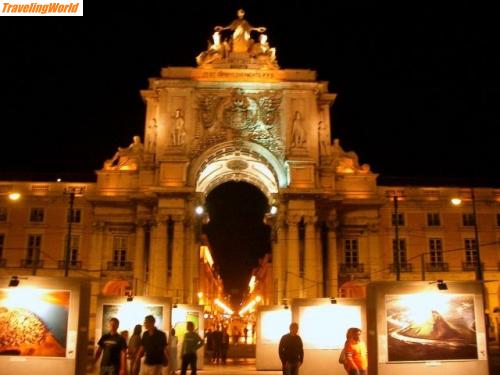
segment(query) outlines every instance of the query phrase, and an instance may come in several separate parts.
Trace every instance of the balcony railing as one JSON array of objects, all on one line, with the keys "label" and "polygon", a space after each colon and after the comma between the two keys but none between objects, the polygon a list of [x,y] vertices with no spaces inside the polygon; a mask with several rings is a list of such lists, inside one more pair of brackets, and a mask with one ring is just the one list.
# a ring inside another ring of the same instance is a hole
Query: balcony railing
[{"label": "balcony railing", "polygon": [[352,263],[341,263],[340,266],[340,272],[343,273],[363,273],[364,271],[364,264],[360,263],[350,264]]},{"label": "balcony railing", "polygon": [[0,268],[2,268],[6,267],[7,261],[8,260],[4,258],[0,258]]},{"label": "balcony railing", "polygon": [[[400,263],[400,269],[399,267],[400,272],[412,272],[412,264],[410,263]],[[392,273],[396,273],[397,271],[397,264],[390,264],[390,268]]]},{"label": "balcony railing", "polygon": [[[476,271],[477,269],[477,262],[473,261],[474,262],[462,262],[462,270],[465,271]],[[484,263],[481,263],[481,268],[484,272]]]},{"label": "balcony railing", "polygon": [[[21,268],[30,268],[34,266],[34,260],[32,259],[22,259],[21,262]],[[41,260],[39,259],[36,265],[36,268],[43,268],[43,260]]]},{"label": "balcony railing", "polygon": [[433,262],[431,263],[426,263],[426,271],[429,272],[448,272],[449,270],[449,265],[448,263],[440,262]]},{"label": "balcony railing", "polygon": [[132,262],[128,261],[109,261],[111,262],[107,262],[107,270],[110,271],[131,271],[132,269]]},{"label": "balcony railing", "polygon": [[[70,260],[69,263],[69,269],[81,269],[82,267],[82,261],[74,261]],[[58,269],[65,269],[65,263],[67,263],[63,260],[59,260],[61,261],[58,261]]]}]

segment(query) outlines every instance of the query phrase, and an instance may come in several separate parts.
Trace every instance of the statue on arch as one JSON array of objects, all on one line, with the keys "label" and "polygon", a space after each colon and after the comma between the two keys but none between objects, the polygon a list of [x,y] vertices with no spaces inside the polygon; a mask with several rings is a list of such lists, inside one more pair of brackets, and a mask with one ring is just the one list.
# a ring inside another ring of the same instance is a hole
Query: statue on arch
[{"label": "statue on arch", "polygon": [[244,19],[245,13],[244,9],[238,9],[237,14],[238,18],[233,21],[227,26],[215,26],[214,31],[218,32],[226,30],[234,31],[232,35],[231,40],[232,51],[238,53],[244,53],[249,51],[252,44],[251,34],[252,30],[261,33],[267,32],[265,27],[253,27],[249,22]]},{"label": "statue on arch", "polygon": [[105,161],[104,166],[104,170],[137,170],[139,165],[142,159],[144,148],[141,142],[140,136],[135,135],[137,136],[133,136],[133,142],[129,146],[125,148],[119,147],[117,151],[111,159]]},{"label": "statue on arch", "polygon": [[305,143],[307,142],[306,135],[306,130],[304,126],[301,114],[299,111],[296,111],[292,123],[292,147],[301,148],[303,148]]},{"label": "statue on arch", "polygon": [[173,119],[173,125],[171,135],[171,144],[175,146],[180,146],[184,145],[186,133],[185,128],[185,122],[181,109],[177,108],[175,112]]}]

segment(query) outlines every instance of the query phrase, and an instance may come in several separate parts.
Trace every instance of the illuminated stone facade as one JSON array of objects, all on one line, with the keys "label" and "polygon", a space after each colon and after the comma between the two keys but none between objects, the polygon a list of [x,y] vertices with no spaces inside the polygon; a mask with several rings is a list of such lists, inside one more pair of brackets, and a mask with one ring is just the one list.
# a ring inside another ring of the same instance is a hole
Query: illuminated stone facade
[{"label": "illuminated stone facade", "polygon": [[[401,279],[456,280],[474,279],[473,227],[470,221],[470,200],[463,208],[451,207],[448,199],[457,194],[468,199],[468,189],[409,187],[401,188],[377,186],[376,176],[367,164],[360,164],[356,153],[343,150],[338,139],[331,140],[330,109],[337,95],[328,91],[327,82],[317,81],[315,71],[281,69],[266,36],[253,41],[251,32],[263,34],[265,28],[253,28],[241,17],[229,26],[216,28],[213,42],[198,58],[198,67],[170,67],[162,69],[160,77],[150,78],[148,89],[141,91],[146,107],[144,137],[134,137],[130,147],[119,149],[97,173],[97,182],[82,184],[1,182],[1,194],[20,189],[24,197],[18,202],[3,200],[0,206],[1,274],[63,275],[69,197],[63,193],[74,184],[85,188],[75,199],[75,208],[80,210],[80,221],[74,223],[71,230],[77,244],[69,276],[93,277],[93,296],[104,292],[119,294],[129,287],[137,295],[172,296],[182,303],[198,303],[198,293],[207,282],[200,280],[200,252],[202,215],[196,215],[195,210],[215,187],[229,181],[245,181],[258,187],[278,211],[265,217],[272,230],[272,295],[265,296],[265,300],[275,304],[294,297],[337,296],[339,287],[350,280],[387,280],[395,278],[393,252],[394,227],[391,222],[393,209],[392,193],[404,193],[400,201]],[[490,310],[498,306],[500,215],[500,189],[475,189],[481,254]],[[43,210],[42,220],[36,220],[36,208]],[[40,263],[33,267],[35,254],[40,254]],[[428,253],[422,261],[420,253]]]}]

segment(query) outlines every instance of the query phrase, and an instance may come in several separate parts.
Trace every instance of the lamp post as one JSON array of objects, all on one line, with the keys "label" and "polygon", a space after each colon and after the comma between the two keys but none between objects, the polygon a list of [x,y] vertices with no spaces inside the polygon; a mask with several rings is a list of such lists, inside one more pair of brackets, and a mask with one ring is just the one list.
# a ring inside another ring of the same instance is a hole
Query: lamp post
[{"label": "lamp post", "polygon": [[396,256],[394,260],[396,264],[395,266],[396,276],[396,280],[400,282],[401,266],[401,255],[400,251],[399,230],[398,199],[404,197],[403,192],[399,191],[395,191],[389,192],[385,192],[387,196],[392,198],[393,202],[394,216],[395,242],[395,249],[392,251],[396,251]]},{"label": "lamp post", "polygon": [[64,276],[67,277],[69,273],[69,268],[71,248],[72,225],[73,219],[73,214],[75,194],[75,190],[70,190],[69,195],[70,197],[69,206],[68,223],[67,236],[65,253],[64,262]]},{"label": "lamp post", "polygon": [[[483,281],[484,279],[480,253],[479,237],[477,219],[476,202],[475,197],[475,193],[474,188],[470,188],[471,199],[473,219],[474,237],[474,249],[476,253],[476,259],[475,276],[477,281]],[[462,204],[462,200],[458,198],[453,198],[451,201],[453,205],[458,206]]]}]

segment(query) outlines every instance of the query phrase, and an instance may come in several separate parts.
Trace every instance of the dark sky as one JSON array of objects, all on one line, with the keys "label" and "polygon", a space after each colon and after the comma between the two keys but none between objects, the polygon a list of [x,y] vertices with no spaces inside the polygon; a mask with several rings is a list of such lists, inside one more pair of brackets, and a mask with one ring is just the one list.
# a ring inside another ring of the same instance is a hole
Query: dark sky
[{"label": "dark sky", "polygon": [[317,70],[319,79],[330,81],[330,91],[338,93],[338,98],[332,109],[333,136],[340,139],[344,149],[357,151],[362,163],[369,163],[374,171],[386,179],[391,176],[425,178],[462,178],[474,184],[499,184],[498,128],[500,121],[500,67],[498,41],[498,22],[492,9],[476,8],[458,0],[442,10],[436,7],[437,2],[418,2],[411,8],[378,7],[371,1],[327,1],[323,0],[181,1],[151,1],[111,2],[113,9],[102,8],[103,2],[85,2],[85,17],[77,19],[66,17],[2,17],[0,71],[0,120],[3,144],[0,148],[0,178],[75,178],[92,179],[104,160],[110,158],[118,146],[129,145],[134,134],[143,134],[144,107],[138,90],[147,89],[147,78],[159,75],[161,66],[194,66],[196,55],[204,49],[215,25],[228,25],[236,16],[236,10],[242,5],[247,12],[247,19],[255,26],[267,26],[270,45],[276,46],[279,65],[284,68],[308,68]]}]

